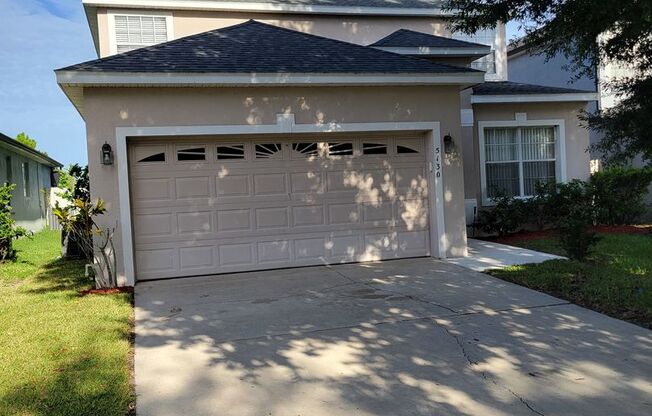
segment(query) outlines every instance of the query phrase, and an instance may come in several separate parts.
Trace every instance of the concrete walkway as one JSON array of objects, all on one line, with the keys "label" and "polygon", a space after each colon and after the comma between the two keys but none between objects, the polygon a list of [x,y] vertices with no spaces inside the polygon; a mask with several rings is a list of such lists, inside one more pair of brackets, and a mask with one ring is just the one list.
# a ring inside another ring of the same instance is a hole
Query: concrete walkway
[{"label": "concrete walkway", "polygon": [[138,416],[207,415],[234,416],[293,415],[316,416],[363,415],[593,415],[652,415],[652,332],[575,306],[560,300],[450,264],[430,259],[408,259],[381,263],[305,268],[145,283],[136,286],[136,341],[135,372]]},{"label": "concrete walkway", "polygon": [[468,247],[469,253],[468,257],[446,259],[448,263],[458,265],[476,271],[485,271],[490,269],[503,268],[508,266],[535,263],[540,263],[548,260],[557,259],[563,259],[563,257],[512,246],[474,239],[468,239]]}]

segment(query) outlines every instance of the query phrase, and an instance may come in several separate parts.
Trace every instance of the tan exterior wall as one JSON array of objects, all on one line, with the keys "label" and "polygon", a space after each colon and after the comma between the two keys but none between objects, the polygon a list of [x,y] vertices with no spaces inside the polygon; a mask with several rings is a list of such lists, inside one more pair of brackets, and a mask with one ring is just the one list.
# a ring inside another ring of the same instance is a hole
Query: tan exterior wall
[{"label": "tan exterior wall", "polygon": [[472,144],[465,143],[465,162],[464,169],[466,198],[475,198],[480,206],[482,201],[481,191],[478,122],[485,121],[515,121],[515,113],[527,113],[527,120],[564,120],[566,152],[565,160],[567,176],[567,180],[576,179],[586,180],[589,176],[590,155],[587,151],[589,144],[589,131],[580,125],[579,115],[585,108],[586,103],[572,103],[485,104],[473,106],[475,121],[472,135],[465,129],[464,140],[473,139]]},{"label": "tan exterior wall", "polygon": [[[117,165],[105,166],[99,164],[100,147],[106,142],[116,149],[116,127],[131,127],[209,125],[275,124],[278,113],[294,113],[297,124],[312,124],[322,122],[354,123],[379,122],[441,121],[441,135],[450,134],[456,141],[455,149],[446,159],[443,167],[446,232],[450,249],[448,254],[456,256],[466,254],[466,233],[464,215],[464,202],[459,101],[459,89],[453,86],[439,87],[336,87],[231,88],[227,89],[209,88],[90,88],[85,91],[85,107],[88,142],[88,156],[93,197],[106,199],[108,213],[102,218],[103,226],[114,226],[120,219],[118,192]],[[118,275],[124,280],[120,229],[115,236],[118,258]]]}]

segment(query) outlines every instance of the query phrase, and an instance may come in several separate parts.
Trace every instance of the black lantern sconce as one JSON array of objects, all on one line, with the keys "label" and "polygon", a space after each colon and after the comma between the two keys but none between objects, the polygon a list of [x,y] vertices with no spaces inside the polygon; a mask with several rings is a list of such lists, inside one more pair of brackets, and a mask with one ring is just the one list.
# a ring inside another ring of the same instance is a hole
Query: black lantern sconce
[{"label": "black lantern sconce", "polygon": [[104,165],[113,165],[114,161],[113,152],[111,147],[106,141],[105,143],[101,149],[101,164]]},{"label": "black lantern sconce", "polygon": [[452,137],[450,134],[448,134],[443,137],[444,142],[444,150],[446,154],[451,154],[454,146],[454,142]]}]

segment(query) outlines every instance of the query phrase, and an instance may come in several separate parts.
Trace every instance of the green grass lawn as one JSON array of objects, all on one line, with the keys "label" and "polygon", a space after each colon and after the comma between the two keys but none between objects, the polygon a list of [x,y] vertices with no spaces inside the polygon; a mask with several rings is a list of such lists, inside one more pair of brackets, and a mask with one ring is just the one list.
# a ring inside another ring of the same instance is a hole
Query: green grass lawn
[{"label": "green grass lawn", "polygon": [[35,235],[32,239],[22,239],[14,244],[19,253],[17,262],[0,264],[0,415],[126,415],[134,398],[130,384],[129,356],[130,352],[130,321],[133,313],[129,294],[79,296],[77,291],[90,287],[90,282],[84,278],[83,262],[60,260],[59,232],[46,231]]},{"label": "green grass lawn", "polygon": [[[591,257],[585,263],[563,260],[554,260],[539,264],[509,267],[488,272],[493,276],[559,297],[617,318],[627,320],[648,328],[652,328],[652,235],[620,234],[603,234]],[[565,255],[555,238],[547,238],[509,243],[534,250]]]}]

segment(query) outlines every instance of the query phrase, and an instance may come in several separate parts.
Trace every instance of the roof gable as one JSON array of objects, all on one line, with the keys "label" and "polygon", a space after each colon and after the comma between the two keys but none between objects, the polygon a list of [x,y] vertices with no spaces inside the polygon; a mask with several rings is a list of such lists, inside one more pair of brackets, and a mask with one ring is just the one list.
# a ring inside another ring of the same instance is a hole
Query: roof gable
[{"label": "roof gable", "polygon": [[380,47],[421,47],[444,48],[486,48],[487,45],[458,40],[450,38],[423,33],[405,29],[401,29],[369,46]]},{"label": "roof gable", "polygon": [[179,73],[358,73],[451,73],[470,72],[474,70],[429,62],[371,48],[291,30],[250,20],[241,24],[186,37],[164,43],[63,68],[57,71],[98,72]]}]

